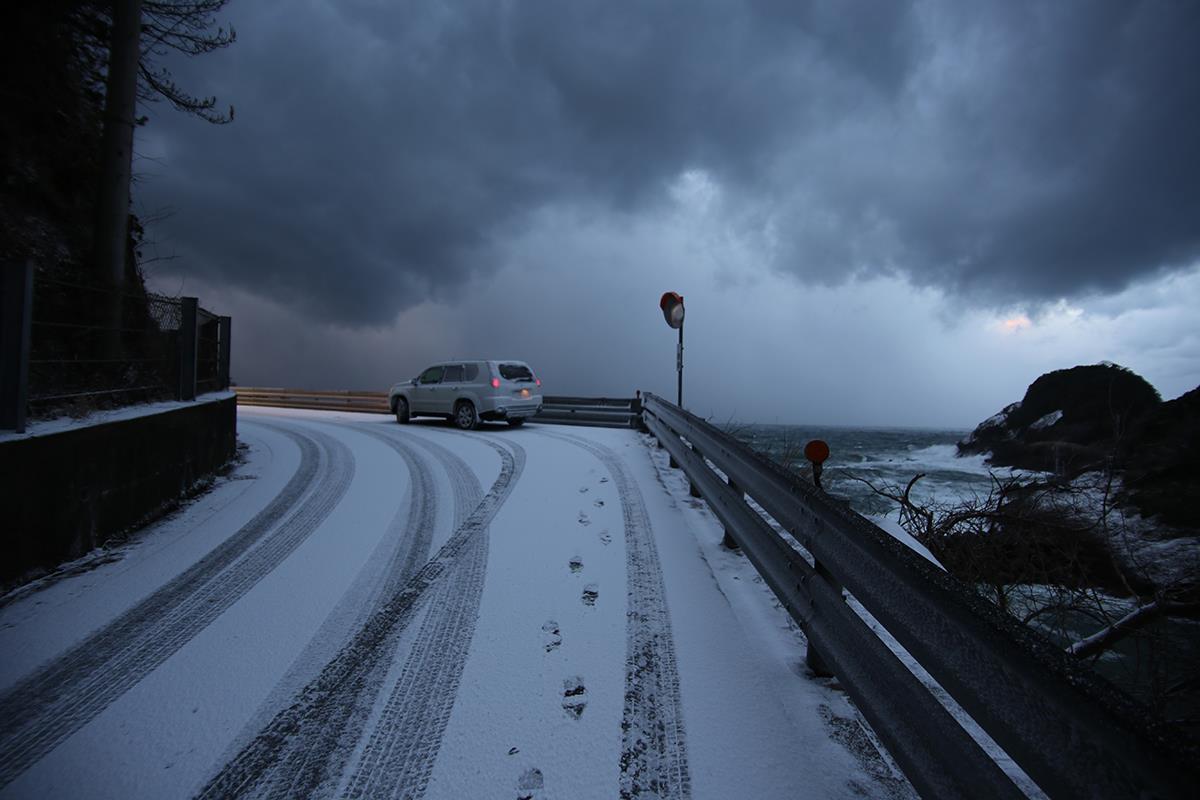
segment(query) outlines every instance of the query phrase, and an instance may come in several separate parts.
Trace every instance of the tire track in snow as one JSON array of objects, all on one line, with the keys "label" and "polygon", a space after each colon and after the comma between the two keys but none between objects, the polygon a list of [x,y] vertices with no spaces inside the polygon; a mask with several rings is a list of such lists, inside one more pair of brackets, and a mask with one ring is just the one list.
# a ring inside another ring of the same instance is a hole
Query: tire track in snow
[{"label": "tire track in snow", "polygon": [[[453,703],[478,611],[478,593],[469,588],[476,578],[481,584],[486,564],[488,526],[512,490],[524,467],[525,451],[515,444],[509,449],[478,437],[501,454],[501,471],[488,493],[433,557],[393,594],[326,666],[247,746],[201,789],[199,798],[326,796],[337,790],[349,751],[355,749],[365,733],[367,738],[357,775],[384,794],[418,798],[434,762]],[[409,652],[406,668],[411,680],[397,682],[386,705],[397,709],[396,718],[384,718],[369,731],[365,731],[401,636],[423,608],[429,610]],[[401,783],[415,778],[419,784]]]},{"label": "tire track in snow", "polygon": [[430,608],[406,661],[400,679],[396,682],[369,737],[342,796],[354,798],[398,797],[419,798],[424,794],[456,696],[477,619],[486,568],[488,540],[482,536],[475,539],[462,554],[455,567],[430,598]]},{"label": "tire track in snow", "polygon": [[[427,601],[429,610],[410,649],[400,677],[373,723],[359,759],[344,793],[349,796],[401,796],[413,799],[422,796],[440,746],[441,736],[451,712],[477,618],[489,547],[487,527],[462,552],[452,571],[439,584]],[[436,442],[420,439],[445,464],[453,486],[466,486],[467,492],[457,492],[456,529],[471,508],[478,504],[481,492],[477,478],[461,459]],[[500,454],[504,464],[509,452],[485,437],[477,437]],[[523,451],[515,457],[524,462]],[[462,500],[467,499],[470,505],[465,509]]]},{"label": "tire track in snow", "polygon": [[[485,577],[489,542],[486,528],[462,553],[453,569],[428,600],[429,610],[387,700],[379,711],[356,763],[339,788],[343,797],[389,797],[420,798],[424,794],[452,709],[475,627]],[[470,437],[495,449],[505,461],[510,457],[499,441],[486,435],[452,432],[454,436]],[[519,470],[523,468],[525,453],[520,446],[507,441]]]},{"label": "tire track in snow", "polygon": [[[379,658],[368,670],[357,698],[333,719],[327,719],[323,727],[323,742],[290,749],[273,767],[274,776],[264,784],[270,787],[265,796],[284,798],[306,793],[312,796],[329,796],[333,794],[363,735],[369,724],[386,686],[392,658]],[[403,448],[414,442],[429,452],[442,466],[450,482],[455,500],[452,530],[457,530],[482,501],[483,493],[478,478],[462,458],[438,443],[416,436],[405,436],[395,428],[367,424],[354,427],[394,448]],[[432,602],[432,609],[411,647],[414,653],[431,650],[422,644],[429,639],[430,618],[443,618],[450,607],[460,607],[462,599],[447,593],[459,591],[463,555],[452,572],[439,582],[432,598],[420,602],[422,609]],[[424,552],[419,561],[408,559],[389,575],[382,591],[363,613],[359,627],[408,581],[428,556],[428,535],[424,535]],[[436,649],[435,663],[426,665],[427,681],[437,681],[435,667],[452,664],[457,657],[453,643]],[[394,632],[383,654],[395,653],[399,637],[408,626],[404,624]],[[436,487],[424,476],[422,490],[436,501]],[[482,543],[486,557],[486,538],[477,536],[476,541]],[[472,543],[467,550],[474,552],[478,544]],[[313,788],[314,778],[320,782]]]},{"label": "tire track in snow", "polygon": [[5,786],[65,739],[77,731],[187,643],[295,550],[332,511],[349,486],[354,470],[353,457],[345,446],[324,434],[255,421],[292,439],[301,448],[300,466],[283,490],[254,518],[206,556],[125,613],[13,687],[0,698],[0,787]]},{"label": "tire track in snow", "polygon": [[[321,422],[334,427],[356,429],[378,440],[396,452],[407,469],[408,489],[379,543],[350,587],[273,690],[225,753],[225,759],[232,759],[283,708],[290,704],[296,693],[307,685],[379,608],[428,558],[438,520],[441,497],[433,478],[434,463],[439,464],[450,480],[454,498],[452,530],[456,529],[482,498],[482,491],[476,476],[461,458],[440,445],[423,441],[419,437],[389,435],[378,425]],[[373,675],[367,682],[378,695],[386,677],[386,669]]]},{"label": "tire track in snow", "polygon": [[650,521],[641,492],[624,463],[611,449],[597,443],[566,434],[538,431],[539,435],[570,443],[591,453],[608,469],[619,492],[625,529],[627,582],[626,671],[620,764],[619,793],[621,798],[656,797],[665,800],[685,800],[690,797],[690,780],[676,659],[661,567]]},{"label": "tire track in snow", "polygon": [[[472,511],[477,507],[483,496],[482,488],[476,475],[461,457],[442,445],[419,436],[403,439],[391,432],[396,429],[389,427],[377,428],[371,435],[386,441],[409,441],[428,451],[439,461],[446,472],[452,487],[455,491],[455,506],[454,529],[458,528]],[[362,425],[363,430],[369,430],[374,426]]]},{"label": "tire track in snow", "polygon": [[403,459],[411,477],[409,504],[410,512],[402,525],[399,515],[391,522],[386,538],[395,545],[386,558],[387,566],[382,570],[383,580],[360,610],[356,630],[409,580],[428,559],[436,523],[439,494],[425,463],[416,452],[415,445],[433,457],[447,475],[454,499],[452,530],[457,530],[482,500],[483,492],[477,476],[461,457],[439,444],[414,436],[398,436],[390,432],[394,429],[368,424],[357,424],[352,427],[390,447]]}]

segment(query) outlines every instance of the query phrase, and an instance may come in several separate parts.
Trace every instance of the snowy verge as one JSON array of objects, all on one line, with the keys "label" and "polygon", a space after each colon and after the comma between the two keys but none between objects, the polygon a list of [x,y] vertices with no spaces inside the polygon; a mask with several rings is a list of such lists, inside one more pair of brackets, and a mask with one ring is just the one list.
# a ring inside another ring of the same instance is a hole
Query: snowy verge
[{"label": "snowy verge", "polygon": [[[821,710],[830,737],[843,743],[859,760],[862,768],[872,776],[876,784],[866,796],[900,796],[913,791],[897,765],[850,699],[844,695],[836,677],[827,681],[813,677],[804,662],[808,640],[749,561],[740,552],[726,550],[721,544],[722,528],[704,500],[689,497],[687,479],[681,470],[670,469],[665,451],[651,452],[661,483],[670,490],[677,504],[695,509],[713,532],[697,538],[720,588],[751,635],[747,638],[762,650],[762,656],[784,664],[816,686],[837,689]],[[1038,799],[1047,797],[1021,768],[852,594],[844,593],[850,607],[995,762],[1027,797]],[[894,521],[883,516],[869,519],[893,537],[943,569],[934,556]],[[784,541],[811,562],[809,551],[748,495],[747,502]],[[773,635],[772,628],[789,632],[786,636]],[[710,462],[709,467],[724,477]]]},{"label": "snowy verge", "polygon": [[[805,664],[807,640],[799,625],[792,619],[744,553],[722,546],[723,528],[704,500],[690,497],[688,480],[682,471],[670,468],[666,451],[656,449],[651,440],[644,440],[653,469],[653,481],[660,485],[676,513],[682,515],[708,577],[736,620],[740,631],[723,631],[720,639],[741,649],[755,668],[744,673],[744,679],[766,689],[772,699],[773,711],[759,717],[759,728],[773,737],[782,737],[805,752],[819,753],[807,767],[808,796],[833,797],[845,795],[881,798],[908,798],[917,796],[903,774],[836,680],[815,677]],[[723,689],[720,707],[733,719],[741,715],[732,706],[751,702],[748,691],[729,688]],[[711,622],[704,623],[710,632],[702,644],[710,660],[717,647],[711,632]],[[667,559],[669,580],[681,559]],[[688,639],[681,638],[684,658],[688,655]],[[690,610],[672,608],[685,618]],[[699,596],[698,585],[691,592]]]}]

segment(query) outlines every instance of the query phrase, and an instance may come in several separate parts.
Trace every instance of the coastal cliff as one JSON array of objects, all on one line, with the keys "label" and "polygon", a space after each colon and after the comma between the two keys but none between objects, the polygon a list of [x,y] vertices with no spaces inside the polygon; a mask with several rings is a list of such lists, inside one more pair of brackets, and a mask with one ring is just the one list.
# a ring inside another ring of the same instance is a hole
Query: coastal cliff
[{"label": "coastal cliff", "polygon": [[958,446],[958,454],[985,454],[993,465],[1048,472],[1070,479],[1090,471],[1111,469],[1120,482],[1120,501],[1136,508],[1144,517],[1157,517],[1169,526],[1200,529],[1200,511],[1192,500],[1200,494],[1200,387],[1165,403],[1153,386],[1132,371],[1109,362],[1054,371],[1041,376],[1027,388],[1024,397],[978,425]]}]

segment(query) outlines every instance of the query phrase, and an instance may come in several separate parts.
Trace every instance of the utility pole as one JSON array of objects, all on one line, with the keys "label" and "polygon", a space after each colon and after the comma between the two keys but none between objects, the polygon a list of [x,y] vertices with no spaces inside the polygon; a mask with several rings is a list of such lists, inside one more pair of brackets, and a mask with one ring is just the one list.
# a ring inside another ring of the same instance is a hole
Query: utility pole
[{"label": "utility pole", "polygon": [[679,330],[679,337],[677,349],[677,404],[682,410],[683,363],[683,324],[681,319]]}]

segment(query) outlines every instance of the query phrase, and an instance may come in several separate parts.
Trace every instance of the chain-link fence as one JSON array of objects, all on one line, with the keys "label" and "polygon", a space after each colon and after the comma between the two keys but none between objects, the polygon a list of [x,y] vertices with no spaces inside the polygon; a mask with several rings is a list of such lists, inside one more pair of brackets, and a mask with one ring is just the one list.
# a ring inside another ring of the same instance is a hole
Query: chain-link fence
[{"label": "chain-link fence", "polygon": [[180,317],[178,300],[150,294],[117,293],[110,289],[38,276],[34,284],[29,367],[29,403],[31,416],[41,416],[57,410],[81,410],[126,405],[130,403],[173,398],[178,374],[178,333]]},{"label": "chain-link fence", "polygon": [[220,384],[220,317],[202,308],[198,308],[196,340],[197,349],[196,366],[196,393],[210,392],[223,388]]},{"label": "chain-link fence", "polygon": [[0,347],[0,428],[22,429],[25,416],[36,418],[64,414],[81,415],[94,410],[160,400],[192,399],[199,394],[229,388],[229,319],[199,308],[195,298],[173,298],[138,290],[125,290],[39,273],[24,265],[4,265],[3,295],[5,316]]}]

